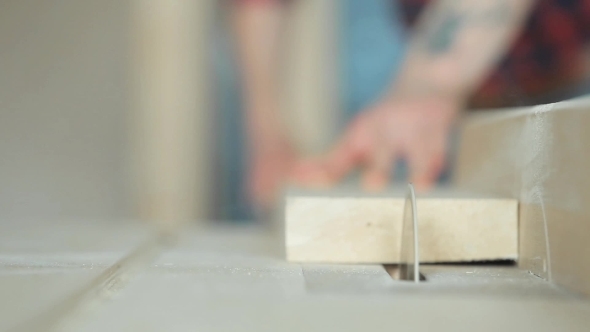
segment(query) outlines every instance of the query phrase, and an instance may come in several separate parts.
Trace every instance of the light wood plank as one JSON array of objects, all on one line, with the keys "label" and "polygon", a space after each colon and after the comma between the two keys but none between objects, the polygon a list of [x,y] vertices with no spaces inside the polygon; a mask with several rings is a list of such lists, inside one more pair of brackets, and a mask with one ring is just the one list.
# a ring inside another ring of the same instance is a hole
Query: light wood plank
[{"label": "light wood plank", "polygon": [[[362,197],[292,196],[287,198],[286,207],[286,247],[288,261],[346,263],[398,263],[403,215],[404,199],[392,197]],[[517,223],[518,201],[511,199],[481,198],[422,198],[417,201],[419,223],[420,245],[420,258],[422,262],[450,262],[513,259],[517,258]]]}]

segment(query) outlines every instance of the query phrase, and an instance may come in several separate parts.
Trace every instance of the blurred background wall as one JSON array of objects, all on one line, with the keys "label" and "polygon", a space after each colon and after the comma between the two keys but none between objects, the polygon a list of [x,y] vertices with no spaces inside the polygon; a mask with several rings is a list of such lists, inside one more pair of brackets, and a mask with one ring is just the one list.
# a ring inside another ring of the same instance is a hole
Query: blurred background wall
[{"label": "blurred background wall", "polygon": [[127,111],[129,107],[127,69],[129,57],[128,47],[129,13],[130,7],[128,1],[110,0],[61,0],[49,1],[27,0],[0,0],[0,219],[114,218],[132,216],[126,162],[126,143]]},{"label": "blurred background wall", "polygon": [[[244,166],[244,161],[224,157],[225,148],[236,144],[219,138],[219,130],[238,131],[240,124],[234,117],[239,110],[235,74],[231,73],[231,39],[225,7],[215,0],[84,0],[7,0],[0,2],[0,219],[116,219],[131,218],[180,219],[201,218],[226,219],[244,217],[242,177],[234,175]],[[291,126],[290,131],[301,135],[295,139],[304,151],[316,151],[330,141],[338,124],[334,121],[336,107],[333,56],[337,45],[334,30],[337,0],[293,2],[287,34],[288,42],[285,100],[285,115]],[[188,118],[196,129],[179,133],[178,128]],[[244,143],[240,133],[232,139]],[[178,197],[190,198],[179,203]]]}]

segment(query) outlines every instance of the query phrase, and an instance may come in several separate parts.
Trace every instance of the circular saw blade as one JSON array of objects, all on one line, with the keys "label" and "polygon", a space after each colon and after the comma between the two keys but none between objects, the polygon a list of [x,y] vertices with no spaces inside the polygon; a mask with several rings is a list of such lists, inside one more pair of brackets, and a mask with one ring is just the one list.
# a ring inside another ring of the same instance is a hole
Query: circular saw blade
[{"label": "circular saw blade", "polygon": [[413,281],[417,283],[420,281],[419,262],[419,247],[418,224],[416,201],[415,193],[413,184],[409,183],[405,198],[401,237],[400,260],[399,259],[400,265],[399,271],[401,280]]}]

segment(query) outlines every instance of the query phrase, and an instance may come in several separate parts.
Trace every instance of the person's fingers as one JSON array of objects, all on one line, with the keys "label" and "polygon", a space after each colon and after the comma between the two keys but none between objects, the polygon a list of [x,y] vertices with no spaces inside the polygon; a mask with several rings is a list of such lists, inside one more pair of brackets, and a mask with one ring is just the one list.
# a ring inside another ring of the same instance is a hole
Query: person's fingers
[{"label": "person's fingers", "polygon": [[368,128],[369,124],[366,117],[359,117],[348,127],[345,133],[342,137],[327,154],[319,158],[299,162],[294,169],[292,177],[296,183],[307,187],[322,188],[328,187],[334,185],[363,162],[363,158],[369,146],[368,142],[371,138],[368,134]]},{"label": "person's fingers", "polygon": [[439,130],[434,131],[432,135],[432,139],[430,152],[429,157],[429,168],[431,173],[430,177],[437,181],[439,177],[445,168],[449,136],[448,127],[440,127]]},{"label": "person's fingers", "polygon": [[367,159],[366,165],[362,175],[361,184],[364,190],[371,191],[379,191],[385,189],[389,183],[392,172],[392,161],[395,159],[392,153],[385,144],[382,143],[378,145]]},{"label": "person's fingers", "polygon": [[296,158],[296,153],[288,150],[286,150],[281,153],[257,154],[253,154],[249,163],[249,169],[247,175],[247,193],[252,201],[258,208],[265,209],[273,207],[278,201],[278,199],[287,182],[287,177],[292,166]]},{"label": "person's fingers", "polygon": [[417,189],[422,191],[430,189],[436,182],[444,167],[445,159],[447,137],[447,131],[443,128],[429,128],[431,129],[428,133],[424,132],[419,136],[414,139],[415,143],[410,146],[408,150],[408,163],[410,167],[410,179],[414,184]]},{"label": "person's fingers", "polygon": [[422,135],[418,133],[415,133],[410,145],[406,146],[406,151],[407,161],[409,168],[410,182],[413,183],[417,190],[426,190],[432,187],[434,180],[432,177],[432,173],[430,169],[430,149],[429,144],[431,144],[428,135]]},{"label": "person's fingers", "polygon": [[371,128],[372,124],[365,118],[358,118],[348,127],[346,133],[342,138],[326,156],[324,160],[325,169],[331,178],[333,182],[339,181],[362,163],[372,146],[373,141]]},{"label": "person's fingers", "polygon": [[322,189],[331,186],[332,182],[331,178],[325,168],[323,159],[313,158],[315,159],[305,159],[297,161],[290,172],[289,178],[291,183],[295,185],[309,188]]},{"label": "person's fingers", "polygon": [[343,178],[359,165],[360,159],[357,152],[354,147],[347,138],[336,145],[323,159],[324,172],[331,183],[335,183],[339,181]]},{"label": "person's fingers", "polygon": [[326,188],[333,185],[357,166],[358,162],[355,157],[355,151],[351,150],[351,145],[347,137],[344,137],[331,151],[324,156],[317,158],[302,160],[296,163],[291,173],[291,179],[294,184],[306,187],[317,188]]},{"label": "person's fingers", "polygon": [[298,161],[294,166],[290,175],[291,182],[296,185],[306,187],[320,189],[331,187],[357,165],[357,164],[352,156],[352,152],[348,148],[347,142],[343,141],[336,146],[331,152],[319,158],[313,158]]}]

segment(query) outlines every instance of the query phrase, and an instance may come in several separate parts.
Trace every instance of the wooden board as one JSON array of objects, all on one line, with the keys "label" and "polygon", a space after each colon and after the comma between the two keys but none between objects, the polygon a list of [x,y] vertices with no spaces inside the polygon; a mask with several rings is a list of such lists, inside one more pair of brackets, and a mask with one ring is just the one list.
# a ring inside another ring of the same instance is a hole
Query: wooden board
[{"label": "wooden board", "polygon": [[[404,202],[404,198],[380,197],[338,197],[301,195],[288,197],[286,201],[286,252],[288,261],[310,262],[353,263],[399,263],[399,255]],[[420,261],[425,262],[450,262],[516,259],[518,250],[517,220],[518,204],[516,200],[510,199],[482,198],[419,198],[417,202],[420,240]]]}]

